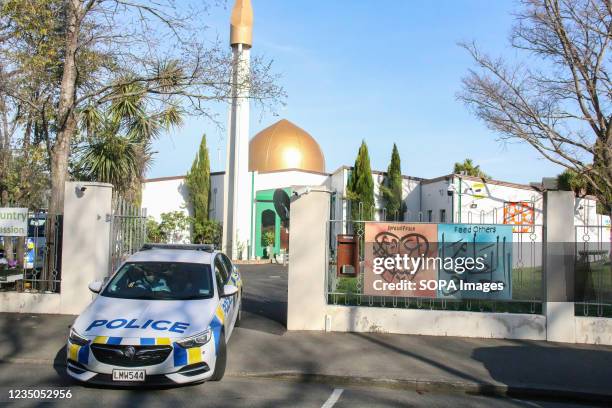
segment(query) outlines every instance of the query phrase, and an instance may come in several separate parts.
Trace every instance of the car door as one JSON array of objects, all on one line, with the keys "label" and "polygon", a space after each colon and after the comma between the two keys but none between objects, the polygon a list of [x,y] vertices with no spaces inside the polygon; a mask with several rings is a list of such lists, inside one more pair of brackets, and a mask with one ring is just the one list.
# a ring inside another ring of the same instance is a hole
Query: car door
[{"label": "car door", "polygon": [[234,308],[233,306],[235,302],[234,296],[226,297],[222,297],[224,286],[228,280],[228,274],[224,263],[219,253],[215,257],[213,264],[214,264],[215,277],[217,284],[219,296],[219,303],[223,309],[225,317],[224,322],[226,333],[226,337],[228,340],[233,329],[234,315]]},{"label": "car door", "polygon": [[[237,284],[232,278],[234,271],[234,267],[231,261],[226,255],[221,253],[219,254],[227,272],[227,279],[226,284],[237,286]],[[232,306],[231,304],[232,312],[232,322],[238,313],[239,306],[240,294],[232,296]]]}]

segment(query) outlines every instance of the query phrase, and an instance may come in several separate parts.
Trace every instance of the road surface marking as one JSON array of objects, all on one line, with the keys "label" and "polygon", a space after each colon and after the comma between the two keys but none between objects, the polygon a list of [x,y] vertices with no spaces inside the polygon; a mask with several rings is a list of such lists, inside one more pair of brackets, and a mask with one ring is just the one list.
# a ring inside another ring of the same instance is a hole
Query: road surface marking
[{"label": "road surface marking", "polygon": [[343,389],[335,388],[332,393],[325,403],[323,404],[321,408],[332,408],[339,399],[342,394],[344,390]]},{"label": "road surface marking", "polygon": [[269,278],[280,278],[280,276],[275,275],[273,276],[269,276]]},{"label": "road surface marking", "polygon": [[518,399],[510,398],[511,401],[519,402],[520,403],[535,407],[541,407],[541,405],[535,403],[530,401],[522,400]]}]

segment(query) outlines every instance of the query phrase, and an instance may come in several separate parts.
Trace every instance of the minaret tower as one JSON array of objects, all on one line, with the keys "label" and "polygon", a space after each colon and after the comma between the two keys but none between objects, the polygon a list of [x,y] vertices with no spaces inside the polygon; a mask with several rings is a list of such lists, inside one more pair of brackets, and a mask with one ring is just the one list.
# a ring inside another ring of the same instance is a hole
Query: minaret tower
[{"label": "minaret tower", "polygon": [[252,191],[251,179],[249,175],[249,103],[250,81],[250,50],[252,43],[253,10],[250,0],[236,0],[231,16],[230,27],[230,42],[233,57],[232,80],[232,97],[228,125],[227,154],[224,190],[224,214],[222,247],[226,254],[234,259],[241,256],[245,259],[250,241],[252,201]]}]

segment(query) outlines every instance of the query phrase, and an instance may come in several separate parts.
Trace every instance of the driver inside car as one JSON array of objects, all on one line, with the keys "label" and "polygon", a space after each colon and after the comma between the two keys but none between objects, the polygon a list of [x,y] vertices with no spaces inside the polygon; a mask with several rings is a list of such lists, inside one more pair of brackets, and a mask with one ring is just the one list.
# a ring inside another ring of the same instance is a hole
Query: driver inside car
[{"label": "driver inside car", "polygon": [[140,278],[129,283],[128,287],[133,288],[139,288],[149,290],[153,292],[165,291],[170,292],[170,288],[167,283],[161,272],[156,270],[144,269]]}]

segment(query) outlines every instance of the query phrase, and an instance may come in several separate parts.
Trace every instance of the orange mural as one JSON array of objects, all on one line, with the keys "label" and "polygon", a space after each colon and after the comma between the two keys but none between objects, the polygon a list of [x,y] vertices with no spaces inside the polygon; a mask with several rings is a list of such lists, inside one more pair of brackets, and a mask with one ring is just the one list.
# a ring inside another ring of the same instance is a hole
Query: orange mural
[{"label": "orange mural", "polygon": [[525,201],[521,202],[508,202],[504,203],[504,224],[513,225],[513,233],[529,233],[533,232],[533,226],[535,223],[535,210],[532,202]]}]

